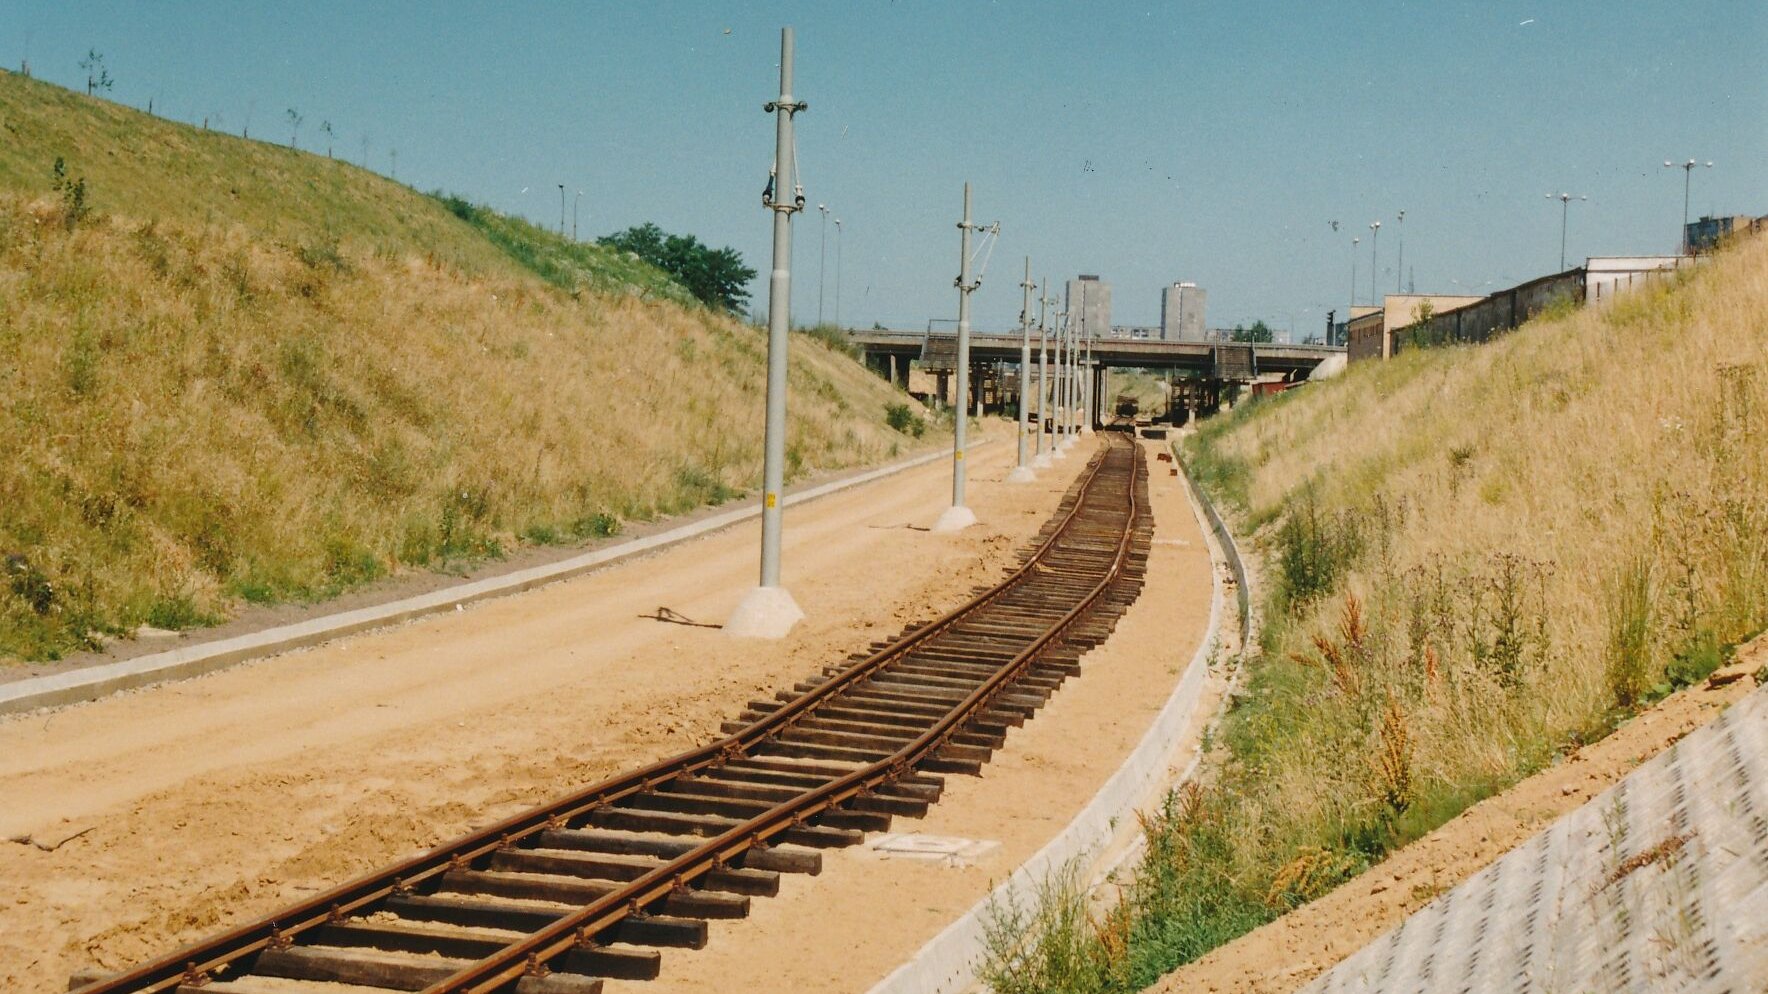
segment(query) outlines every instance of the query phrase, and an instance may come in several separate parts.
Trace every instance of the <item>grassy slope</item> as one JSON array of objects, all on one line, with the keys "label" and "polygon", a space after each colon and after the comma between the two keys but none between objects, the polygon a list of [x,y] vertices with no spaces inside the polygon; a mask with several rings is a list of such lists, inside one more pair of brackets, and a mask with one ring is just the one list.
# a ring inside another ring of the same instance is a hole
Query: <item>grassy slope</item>
[{"label": "grassy slope", "polygon": [[997,975],[1000,990],[1135,990],[1163,972],[1338,884],[1472,803],[1609,729],[1671,686],[1703,678],[1735,644],[1768,626],[1768,330],[1768,238],[1725,253],[1697,273],[1594,310],[1532,324],[1486,347],[1410,352],[1388,362],[1356,364],[1342,378],[1247,406],[1209,424],[1187,445],[1190,464],[1231,507],[1265,560],[1268,628],[1246,697],[1231,714],[1218,748],[1223,770],[1210,788],[1178,797],[1150,825],[1150,851],[1124,909],[1099,925],[1048,911],[1029,954]]},{"label": "grassy slope", "polygon": [[[679,289],[650,267],[489,215],[467,224],[438,201],[324,157],[202,132],[3,73],[0,77],[0,386],[0,656],[47,657],[87,643],[93,633],[203,623],[242,602],[325,596],[398,568],[439,566],[496,553],[517,541],[565,542],[618,529],[620,520],[672,513],[748,491],[759,479],[765,333],[701,308],[672,302]],[[884,407],[902,397],[846,356],[802,338],[792,357],[791,474],[881,460],[912,442],[884,425]],[[64,204],[49,191],[49,163],[59,154],[87,181],[95,212],[67,230]]]}]

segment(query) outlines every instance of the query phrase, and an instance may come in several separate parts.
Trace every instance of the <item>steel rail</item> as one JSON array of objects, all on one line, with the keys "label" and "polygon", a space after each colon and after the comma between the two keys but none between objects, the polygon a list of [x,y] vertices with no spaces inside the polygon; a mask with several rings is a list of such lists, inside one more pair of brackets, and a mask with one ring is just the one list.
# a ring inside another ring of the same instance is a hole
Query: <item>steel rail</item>
[{"label": "steel rail", "polygon": [[[528,975],[546,976],[546,963],[580,945],[643,906],[664,897],[761,842],[875,786],[895,778],[945,743],[961,724],[985,707],[1115,583],[1130,553],[1137,520],[1137,477],[1143,470],[1140,462],[1133,459],[1126,494],[1127,512],[1113,559],[1101,580],[1052,625],[924,733],[892,755],[789,800],[732,828],[601,898],[423,990],[422,994],[489,994]],[[1063,524],[1073,521],[1086,500],[1085,487]],[[1086,481],[1090,484],[1105,462],[1097,459]],[[1052,547],[1060,533],[1051,537]]]},{"label": "steel rail", "polygon": [[[287,947],[302,932],[339,921],[389,897],[408,892],[426,881],[620,799],[740,758],[792,728],[823,703],[1020,586],[1047,559],[1075,523],[1107,460],[1103,451],[1081,479],[1077,498],[1033,554],[998,583],[933,621],[903,635],[766,716],[721,739],[581,789],[553,803],[519,813],[257,919],[78,989],[74,994],[158,994],[186,982],[199,981],[224,966],[267,949]],[[750,843],[730,844],[744,834],[744,823],[678,859],[696,864],[693,872],[669,871],[674,862],[640,878],[622,892],[644,889],[645,895],[626,898],[619,919],[749,849]],[[917,751],[920,739],[887,758],[802,796],[815,809],[779,825],[768,824],[760,835],[764,840],[860,792],[845,786],[877,767],[894,767],[894,777],[942,743],[963,719],[938,722],[923,738],[938,736],[937,744]],[[1127,498],[1131,508],[1109,577],[1084,599],[1090,605],[1120,569],[1135,522],[1136,481],[1143,468],[1133,460]],[[1078,614],[1078,606],[1034,644],[1041,649]],[[1030,658],[1024,652],[1001,669],[1017,673]],[[448,978],[430,991],[464,990]],[[977,694],[1005,685],[1002,677],[978,687]],[[958,706],[967,717],[977,709],[968,698]],[[828,793],[839,791],[840,798],[819,804]],[[890,777],[877,777],[867,784],[868,789]],[[584,909],[602,907],[615,894]],[[551,927],[529,937],[554,934]],[[916,759],[895,762],[913,752]],[[766,823],[768,813],[751,820]]]}]

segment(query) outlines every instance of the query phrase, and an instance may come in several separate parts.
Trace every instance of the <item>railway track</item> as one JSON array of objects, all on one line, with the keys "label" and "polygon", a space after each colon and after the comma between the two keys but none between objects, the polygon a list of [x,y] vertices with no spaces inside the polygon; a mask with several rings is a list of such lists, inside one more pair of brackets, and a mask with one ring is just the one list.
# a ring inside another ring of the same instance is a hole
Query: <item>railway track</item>
[{"label": "railway track", "polygon": [[78,994],[286,994],[341,985],[436,994],[595,994],[606,978],[647,980],[658,974],[662,949],[705,945],[708,919],[743,917],[753,899],[776,894],[781,873],[819,873],[822,849],[854,845],[898,816],[920,816],[940,795],[945,774],[977,774],[1011,729],[1029,719],[1111,629],[1140,591],[1152,526],[1141,450],[1126,435],[1106,431],[1104,444],[1009,575],[950,613],[871,647],[770,700],[754,700],[719,741],[596,784],[135,968],[82,985]]}]

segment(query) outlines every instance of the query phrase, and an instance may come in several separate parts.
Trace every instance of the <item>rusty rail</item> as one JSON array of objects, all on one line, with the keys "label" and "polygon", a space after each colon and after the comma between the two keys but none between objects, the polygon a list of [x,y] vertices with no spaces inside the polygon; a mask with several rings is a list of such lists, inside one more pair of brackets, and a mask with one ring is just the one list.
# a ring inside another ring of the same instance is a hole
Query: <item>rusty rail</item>
[{"label": "rusty rail", "polygon": [[[79,989],[78,994],[134,994],[197,986],[268,950],[286,950],[314,930],[336,925],[389,899],[417,892],[447,873],[468,868],[619,801],[725,768],[815,718],[818,710],[940,636],[952,631],[1050,569],[1051,558],[1086,526],[1089,512],[1122,513],[1113,555],[1088,589],[1070,603],[1050,606],[1044,630],[911,741],[886,756],[766,809],[511,943],[423,986],[426,994],[482,994],[510,988],[525,977],[544,982],[560,958],[594,946],[596,937],[633,915],[740,861],[746,854],[838,807],[901,779],[949,744],[968,722],[988,711],[1120,578],[1145,515],[1140,499],[1144,471],[1136,444],[1108,432],[1109,445],[1097,455],[1073,490],[1073,501],[1046,531],[1047,537],[1007,578],[932,622],[909,631],[765,715],[717,741],[584,788],[556,802],[521,813],[252,922]],[[1107,465],[1125,461],[1110,454],[1128,449],[1124,506],[1102,509],[1091,497]]]}]

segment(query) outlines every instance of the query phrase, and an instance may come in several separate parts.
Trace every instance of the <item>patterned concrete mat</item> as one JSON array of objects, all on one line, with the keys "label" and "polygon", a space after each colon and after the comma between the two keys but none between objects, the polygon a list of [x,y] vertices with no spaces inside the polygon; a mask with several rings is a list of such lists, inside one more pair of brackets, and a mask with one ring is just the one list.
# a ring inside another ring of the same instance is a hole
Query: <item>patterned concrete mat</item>
[{"label": "patterned concrete mat", "polygon": [[1761,994],[1768,991],[1768,689],[1758,690],[1638,769],[1610,789],[1436,900],[1305,988],[1306,994],[1364,994],[1368,992],[1653,992]]}]

